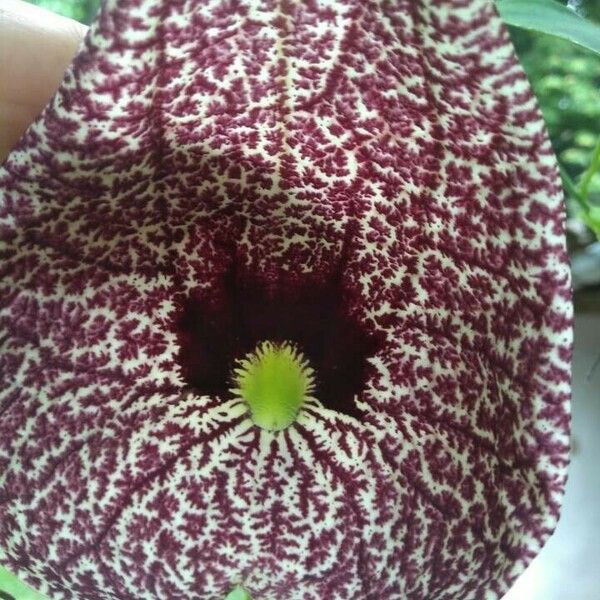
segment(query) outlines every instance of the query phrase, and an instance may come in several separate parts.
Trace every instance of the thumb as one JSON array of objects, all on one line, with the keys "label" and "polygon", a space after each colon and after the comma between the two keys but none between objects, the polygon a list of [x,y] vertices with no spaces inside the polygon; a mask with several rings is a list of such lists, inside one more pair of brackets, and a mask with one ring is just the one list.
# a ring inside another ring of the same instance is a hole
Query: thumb
[{"label": "thumb", "polygon": [[20,0],[3,0],[0,4],[0,161],[4,159],[28,126],[46,105],[61,82],[65,69],[72,59],[87,28],[81,24]]}]

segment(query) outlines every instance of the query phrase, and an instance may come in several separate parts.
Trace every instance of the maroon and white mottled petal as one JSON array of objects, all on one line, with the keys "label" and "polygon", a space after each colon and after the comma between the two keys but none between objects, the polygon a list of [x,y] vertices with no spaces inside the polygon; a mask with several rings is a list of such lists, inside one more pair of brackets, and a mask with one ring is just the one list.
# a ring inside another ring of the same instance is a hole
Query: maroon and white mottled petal
[{"label": "maroon and white mottled petal", "polygon": [[[557,522],[568,460],[571,329],[570,287],[559,176],[540,113],[492,2],[485,0],[271,0],[112,0],[104,5],[56,95],[0,169],[0,561],[53,599],[217,600],[240,582],[259,600],[498,599],[539,550]],[[315,394],[291,427],[278,434],[255,428],[243,402],[227,393],[231,367],[260,337],[291,338],[310,358],[318,380]]]}]

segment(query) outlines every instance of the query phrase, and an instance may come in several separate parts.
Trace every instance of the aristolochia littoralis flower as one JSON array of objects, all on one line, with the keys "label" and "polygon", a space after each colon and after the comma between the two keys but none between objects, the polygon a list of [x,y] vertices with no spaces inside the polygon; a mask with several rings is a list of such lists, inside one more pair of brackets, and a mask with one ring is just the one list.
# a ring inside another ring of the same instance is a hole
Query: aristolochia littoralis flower
[{"label": "aristolochia littoralis flower", "polygon": [[536,103],[492,3],[487,0],[321,0],[116,0],[105,5],[55,97],[0,169],[0,352],[0,563],[51,598],[83,600],[214,600],[240,585],[256,600],[458,600],[498,598],[538,551],[556,524],[567,465],[571,307],[559,177]]}]

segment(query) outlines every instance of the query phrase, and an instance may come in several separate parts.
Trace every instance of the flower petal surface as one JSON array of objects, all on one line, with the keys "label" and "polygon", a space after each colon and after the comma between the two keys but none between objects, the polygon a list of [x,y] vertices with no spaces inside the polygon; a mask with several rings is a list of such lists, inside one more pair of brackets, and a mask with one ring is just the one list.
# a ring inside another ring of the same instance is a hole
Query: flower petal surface
[{"label": "flower petal surface", "polygon": [[[568,463],[571,331],[572,310],[560,180],[540,112],[493,3],[486,0],[313,0],[111,0],[104,5],[55,96],[0,169],[0,562],[54,599],[218,600],[240,583],[256,599],[298,600],[459,599],[499,598],[540,549],[557,522]],[[313,359],[317,389],[291,426],[279,433],[255,427],[242,400],[227,393],[231,368],[260,339],[290,339]]]}]

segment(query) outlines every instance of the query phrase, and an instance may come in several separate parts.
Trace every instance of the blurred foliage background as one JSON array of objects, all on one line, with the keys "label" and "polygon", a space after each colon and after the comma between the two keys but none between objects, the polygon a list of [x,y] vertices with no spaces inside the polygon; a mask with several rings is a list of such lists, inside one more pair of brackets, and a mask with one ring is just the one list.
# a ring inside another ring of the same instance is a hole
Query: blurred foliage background
[{"label": "blurred foliage background", "polygon": [[[527,73],[542,110],[554,148],[560,164],[576,183],[588,168],[600,139],[600,56],[569,42],[546,34],[510,27],[510,33],[524,68]],[[562,0],[561,3],[571,8],[587,19],[600,24],[600,0]],[[600,207],[600,172],[596,172],[590,182],[589,193],[590,204]],[[571,199],[567,204],[570,215],[575,218],[579,212],[576,203]],[[579,235],[580,242],[593,241],[594,235]]]},{"label": "blurred foliage background", "polygon": [[[576,183],[590,164],[594,150],[600,138],[600,56],[566,41],[544,34],[511,27],[510,32],[522,63],[529,77],[542,109],[556,153],[563,168]],[[100,0],[31,0],[36,4],[87,24],[92,21],[99,7]],[[600,23],[600,0],[559,0],[565,5],[574,10],[587,19]],[[600,171],[593,178],[589,187],[589,201],[600,208]],[[577,206],[572,200],[568,205],[571,216],[578,216]]]},{"label": "blurred foliage background", "polygon": [[33,4],[40,6],[62,15],[86,24],[90,24],[94,17],[100,5],[100,0],[28,0]]}]

